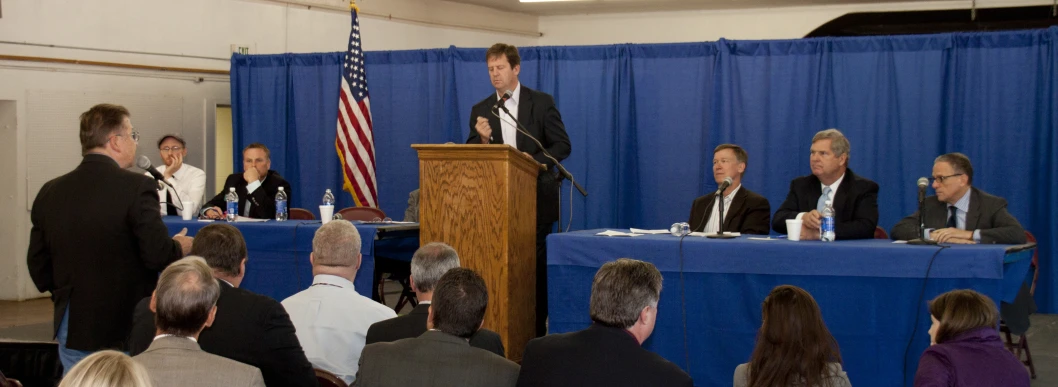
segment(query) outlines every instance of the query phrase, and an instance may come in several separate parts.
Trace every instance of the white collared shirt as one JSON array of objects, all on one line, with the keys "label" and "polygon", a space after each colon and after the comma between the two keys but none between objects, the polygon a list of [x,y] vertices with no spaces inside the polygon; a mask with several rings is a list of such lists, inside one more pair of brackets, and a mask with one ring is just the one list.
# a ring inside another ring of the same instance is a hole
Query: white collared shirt
[{"label": "white collared shirt", "polygon": [[[505,144],[509,145],[517,149],[517,130],[518,108],[521,86],[520,82],[512,92],[512,96],[503,104],[510,112],[514,116],[514,120],[501,110],[498,113],[500,117],[502,136]],[[497,93],[498,98],[502,98],[502,93]]]},{"label": "white collared shirt", "polygon": [[[203,198],[206,182],[206,175],[204,171],[198,168],[185,163],[169,178],[164,180],[174,187],[177,195],[172,195],[172,200],[189,201],[195,202],[195,207],[186,210],[196,211],[203,202]],[[161,213],[164,217],[167,214],[166,193],[172,189],[167,187],[165,190],[158,191]],[[164,176],[166,165],[161,165],[155,168],[158,172]],[[178,208],[177,212],[179,216],[182,212],[179,208],[183,203],[174,203]]]},{"label": "white collared shirt", "polygon": [[154,337],[155,338],[151,341],[155,341],[159,339],[167,337],[171,337],[182,338],[190,340],[197,343],[197,338],[189,336],[181,336],[169,334],[162,334]]},{"label": "white collared shirt", "polygon": [[[845,176],[844,172],[839,178],[830,185],[826,185],[821,183],[821,191],[825,190],[825,188],[830,187],[831,191],[829,195],[825,200],[829,200],[833,203],[834,199],[836,196],[839,187]],[[802,212],[797,215],[795,219],[801,220],[806,213],[811,211]]]},{"label": "white collared shirt", "polygon": [[388,307],[361,295],[355,291],[353,283],[343,277],[321,274],[315,276],[312,286],[282,301],[282,304],[288,313],[295,328],[298,339],[308,359],[314,366],[333,373],[347,383],[353,383],[358,369],[360,355],[365,346],[366,336],[369,327],[376,322],[396,317],[396,313]]},{"label": "white collared shirt", "polygon": [[[720,223],[719,221],[719,206],[715,206],[715,196],[714,199],[714,204],[712,207],[712,211],[703,231],[707,234],[714,234],[718,232]],[[729,194],[723,197],[724,212],[725,218],[730,216],[729,210],[734,197],[741,187],[741,183]],[[736,230],[724,230],[727,231],[738,231]]]}]

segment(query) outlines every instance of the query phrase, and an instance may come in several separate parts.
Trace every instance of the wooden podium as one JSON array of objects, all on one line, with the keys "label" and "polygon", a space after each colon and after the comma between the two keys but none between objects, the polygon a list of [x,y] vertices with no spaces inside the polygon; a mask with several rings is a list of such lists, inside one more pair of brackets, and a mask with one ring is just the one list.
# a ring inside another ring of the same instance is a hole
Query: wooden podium
[{"label": "wooden podium", "polygon": [[483,277],[488,289],[489,301],[483,324],[501,335],[509,359],[520,363],[526,343],[535,336],[536,182],[542,167],[532,158],[507,145],[415,144],[413,148],[418,151],[420,177],[419,212],[421,244],[440,241],[451,245],[459,254],[461,266],[472,269]]}]

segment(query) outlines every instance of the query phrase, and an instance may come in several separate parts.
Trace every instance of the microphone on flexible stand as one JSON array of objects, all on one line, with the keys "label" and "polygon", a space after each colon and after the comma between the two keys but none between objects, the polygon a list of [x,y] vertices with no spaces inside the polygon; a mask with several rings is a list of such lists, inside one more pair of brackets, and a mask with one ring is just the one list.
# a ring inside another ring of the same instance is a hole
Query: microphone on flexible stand
[{"label": "microphone on flexible stand", "polygon": [[158,190],[169,189],[169,191],[175,198],[175,203],[166,203],[183,212],[182,204],[176,204],[178,203],[182,203],[176,190],[169,182],[165,181],[164,177],[159,172],[154,169],[150,160],[147,156],[141,155],[136,163],[137,167],[144,170],[158,181]]},{"label": "microphone on flexible stand", "polygon": [[[553,161],[560,173],[564,178],[569,179],[574,186],[585,197],[588,195],[585,189],[578,183],[574,179],[571,173],[556,159],[548,152],[541,142],[528,132],[521,123],[513,115],[502,102],[510,98],[511,91],[508,90],[493,108],[498,108],[507,114],[516,124],[515,129],[533,141],[541,150],[545,157]],[[492,112],[499,117],[498,111]]]},{"label": "microphone on flexible stand", "polygon": [[719,186],[715,196],[719,219],[718,220],[718,230],[716,234],[712,234],[706,235],[707,238],[718,239],[728,239],[735,238],[737,237],[731,234],[726,234],[723,230],[724,217],[723,192],[733,184],[733,180],[731,177],[727,177]]},{"label": "microphone on flexible stand", "polygon": [[918,204],[919,224],[918,233],[919,237],[908,241],[908,244],[919,245],[937,245],[936,241],[926,239],[925,234],[925,204],[924,206],[926,189],[928,185],[928,179],[925,177],[920,177],[917,182],[918,192]]},{"label": "microphone on flexible stand", "polygon": [[504,92],[504,93],[497,101],[492,107],[492,111],[497,112],[500,107],[505,105],[505,102],[511,98],[513,94],[512,90],[508,90]]}]

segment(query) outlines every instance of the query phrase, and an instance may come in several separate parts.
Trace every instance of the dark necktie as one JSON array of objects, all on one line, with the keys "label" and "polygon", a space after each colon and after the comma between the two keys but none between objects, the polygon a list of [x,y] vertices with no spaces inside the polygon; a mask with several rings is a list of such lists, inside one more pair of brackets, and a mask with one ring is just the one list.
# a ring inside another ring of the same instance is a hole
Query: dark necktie
[{"label": "dark necktie", "polygon": [[956,228],[957,224],[957,216],[956,218],[957,208],[954,206],[948,206],[949,212],[949,216],[947,220],[946,227],[949,228]]}]

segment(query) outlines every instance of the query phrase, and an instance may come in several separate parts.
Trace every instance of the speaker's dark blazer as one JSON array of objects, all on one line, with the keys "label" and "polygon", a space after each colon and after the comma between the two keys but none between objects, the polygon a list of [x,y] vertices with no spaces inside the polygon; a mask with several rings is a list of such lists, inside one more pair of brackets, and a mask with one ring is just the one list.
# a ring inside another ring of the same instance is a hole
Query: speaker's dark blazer
[{"label": "speaker's dark blazer", "polygon": [[[318,386],[312,365],[308,360],[297,338],[294,327],[287,313],[280,303],[269,297],[253,293],[247,290],[233,287],[226,282],[220,281],[221,293],[217,303],[217,312],[213,325],[202,332],[199,338],[199,344],[204,351],[259,368],[268,387],[292,386]],[[154,314],[149,310],[149,296],[136,305],[134,327],[130,340],[129,354],[134,356],[146,350],[150,345],[155,335]]]},{"label": "speaker's dark blazer", "polygon": [[[984,192],[975,187],[971,187],[969,210],[966,215],[966,230],[980,230],[981,244],[1021,244],[1026,243],[1026,234],[1019,222],[1006,210],[1007,204],[1005,199]],[[928,196],[924,203],[926,228],[940,229],[946,226],[948,215],[947,203],[941,202],[934,196]],[[895,240],[909,240],[923,237],[919,234],[919,212],[917,211],[896,224],[891,231],[890,237]]]},{"label": "speaker's dark blazer", "polygon": [[90,351],[108,348],[124,349],[132,321],[133,310],[138,300],[150,295],[156,285],[158,273],[182,255],[181,246],[170,237],[158,211],[157,182],[149,177],[122,169],[109,155],[87,154],[77,168],[71,172],[48,182],[40,190],[31,209],[32,226],[27,260],[30,276],[40,292],[51,291],[54,304],[54,328],[56,333],[68,306],[70,310],[67,347],[72,349]]},{"label": "speaker's dark blazer", "polygon": [[[834,198],[836,240],[840,240],[873,238],[879,217],[877,202],[879,187],[877,183],[855,174],[848,168]],[[811,211],[816,209],[818,199],[822,194],[821,182],[815,175],[809,175],[796,178],[791,182],[788,196],[774,215],[772,221],[772,229],[779,233],[787,234],[785,219],[795,219],[798,213]]]},{"label": "speaker's dark blazer", "polygon": [[222,211],[226,210],[225,194],[227,195],[230,187],[235,187],[239,198],[239,216],[243,214],[245,202],[249,200],[253,203],[250,210],[249,217],[259,219],[271,219],[275,217],[275,196],[281,186],[288,195],[288,212],[293,199],[293,193],[290,185],[277,171],[269,170],[266,178],[258,188],[252,194],[248,194],[247,183],[242,173],[234,173],[228,176],[221,191],[203,206],[203,209],[211,207],[219,207]]},{"label": "speaker's dark blazer", "polygon": [[[552,156],[560,162],[570,155],[571,145],[559,112],[551,95],[530,89],[522,83],[518,100],[518,120],[532,136],[536,138]],[[547,165],[547,171],[540,171],[537,182],[537,224],[548,224],[557,220],[559,211],[559,190],[561,180],[556,177],[553,162],[545,156],[539,146],[531,139],[519,132],[516,138],[517,149],[531,155],[539,163]],[[469,125],[471,129],[467,144],[481,144],[481,139],[475,128],[478,116],[487,118],[492,129],[490,144],[504,144],[500,119],[490,111],[498,99],[494,92],[490,96],[472,107]],[[504,112],[498,112],[509,120]]]},{"label": "speaker's dark blazer", "polygon": [[[429,304],[419,303],[409,314],[377,322],[370,326],[366,335],[366,345],[378,342],[391,342],[406,338],[418,337],[427,330],[426,325],[429,313]],[[470,337],[470,346],[487,350],[505,358],[505,350],[500,337],[496,332],[486,329],[480,329]]]},{"label": "speaker's dark blazer", "polygon": [[[729,232],[738,232],[744,234],[760,234],[765,235],[769,233],[770,215],[770,204],[767,199],[760,195],[747,189],[743,186],[738,189],[733,198],[729,209],[724,214],[723,230]],[[692,231],[703,231],[711,216],[713,207],[716,203],[716,192],[695,199],[690,213],[689,222]]]},{"label": "speaker's dark blazer", "polygon": [[647,349],[642,348],[637,340],[626,330],[595,324],[584,330],[570,333],[549,335],[531,340],[526,347],[518,380],[518,387],[606,386],[611,387],[665,386],[669,387],[694,386],[691,377],[679,367]]}]

